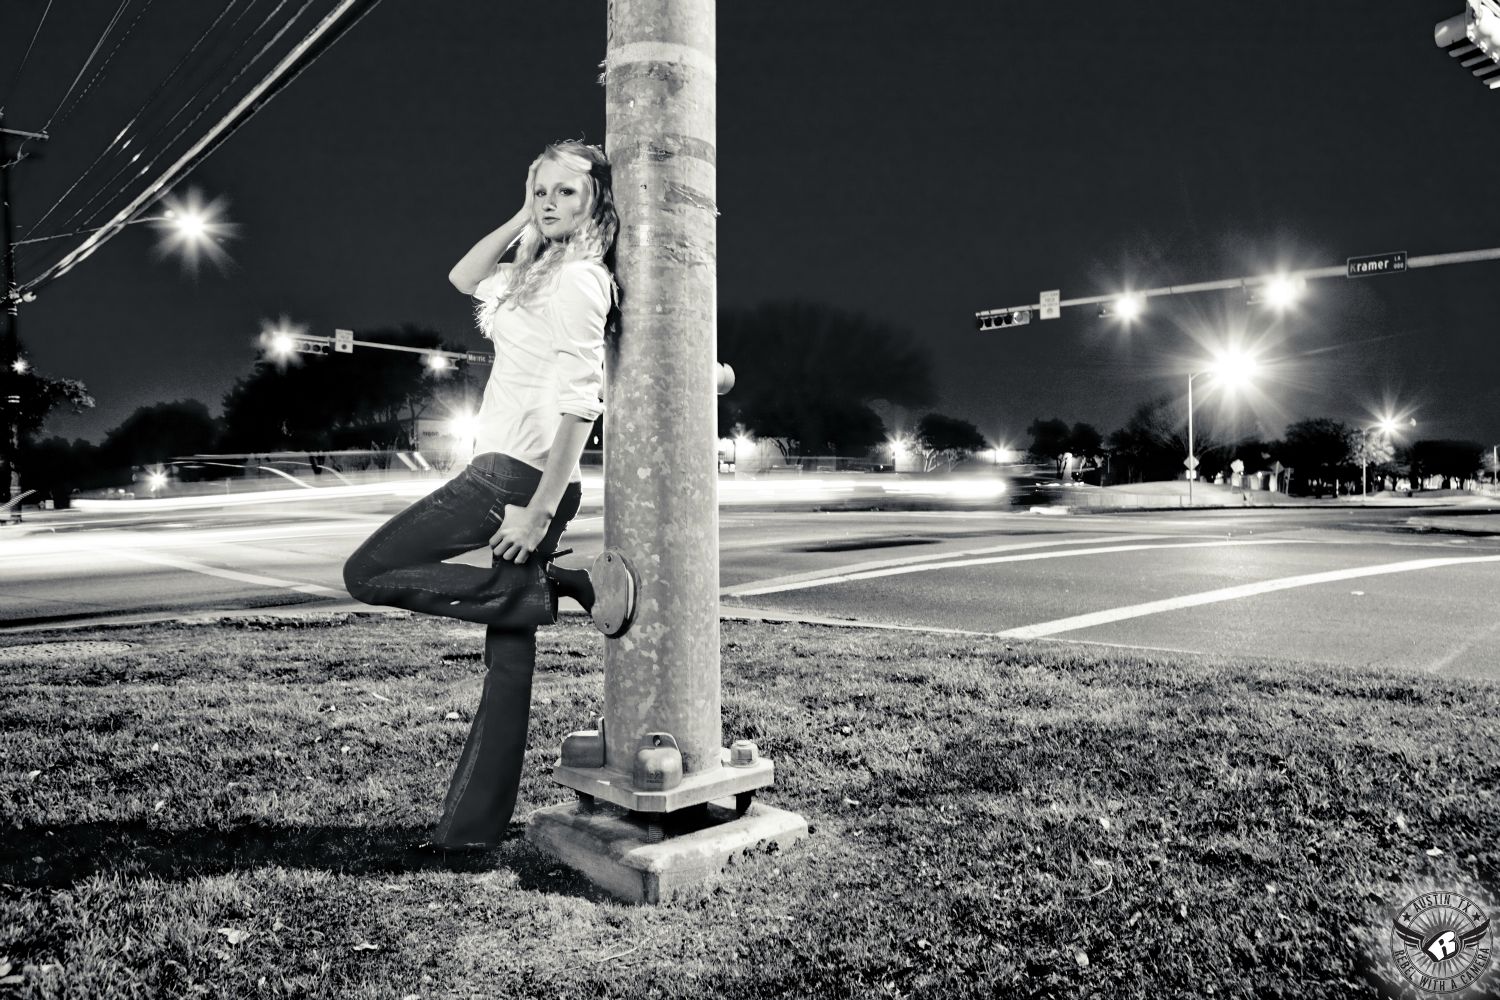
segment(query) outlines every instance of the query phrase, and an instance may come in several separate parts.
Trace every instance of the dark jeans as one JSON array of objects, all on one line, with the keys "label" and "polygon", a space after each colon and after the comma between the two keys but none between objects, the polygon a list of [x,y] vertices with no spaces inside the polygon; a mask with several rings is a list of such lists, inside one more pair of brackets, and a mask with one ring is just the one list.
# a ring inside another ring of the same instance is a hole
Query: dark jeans
[{"label": "dark jeans", "polygon": [[364,603],[388,605],[487,625],[484,658],[487,670],[479,705],[449,788],[434,839],[443,844],[496,843],[503,837],[514,809],[527,739],[532,676],[535,664],[535,627],[555,621],[555,602],[547,587],[542,566],[580,505],[581,489],[577,483],[568,486],[546,535],[525,565],[494,558],[490,569],[444,561],[485,546],[500,523],[505,503],[524,507],[540,482],[541,471],[507,456],[488,454],[477,456],[465,470],[436,491],[394,516],[352,554],[343,568],[349,594]]}]

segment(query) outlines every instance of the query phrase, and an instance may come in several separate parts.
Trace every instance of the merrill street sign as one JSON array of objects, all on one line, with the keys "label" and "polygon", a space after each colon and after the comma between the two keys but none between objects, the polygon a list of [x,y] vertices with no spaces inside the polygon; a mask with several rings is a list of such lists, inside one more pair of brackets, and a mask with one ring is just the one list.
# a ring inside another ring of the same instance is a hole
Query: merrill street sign
[{"label": "merrill street sign", "polygon": [[1395,251],[1375,255],[1347,258],[1347,278],[1405,272],[1407,265],[1407,251]]}]

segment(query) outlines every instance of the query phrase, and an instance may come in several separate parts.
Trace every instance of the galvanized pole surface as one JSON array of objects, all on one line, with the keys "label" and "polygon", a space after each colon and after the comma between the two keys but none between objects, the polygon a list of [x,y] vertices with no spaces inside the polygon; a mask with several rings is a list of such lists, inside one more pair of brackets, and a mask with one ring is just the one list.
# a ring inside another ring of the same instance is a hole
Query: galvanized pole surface
[{"label": "galvanized pole surface", "polygon": [[605,546],[620,552],[637,579],[636,615],[628,632],[605,641],[606,765],[627,772],[645,734],[662,731],[675,737],[686,775],[719,768],[721,755],[716,444],[716,399],[712,380],[716,359],[716,175],[715,12],[713,0],[610,0],[606,68],[606,144],[621,223],[616,261],[623,293],[621,336],[609,347],[605,427]]}]

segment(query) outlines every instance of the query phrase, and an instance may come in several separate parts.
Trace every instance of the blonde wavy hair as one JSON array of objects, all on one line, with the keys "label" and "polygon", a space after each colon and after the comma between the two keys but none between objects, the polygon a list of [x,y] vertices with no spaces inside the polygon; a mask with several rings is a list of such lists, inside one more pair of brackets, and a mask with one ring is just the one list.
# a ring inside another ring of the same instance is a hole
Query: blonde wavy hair
[{"label": "blonde wavy hair", "polygon": [[[518,241],[508,280],[497,299],[479,304],[477,317],[481,328],[487,332],[495,314],[502,307],[514,308],[531,302],[564,263],[575,260],[590,260],[602,264],[610,274],[614,300],[618,301],[619,291],[615,271],[615,245],[619,222],[614,200],[610,162],[600,147],[569,140],[550,144],[530,165],[527,178],[528,191],[533,190],[538,169],[548,159],[581,175],[589,208],[588,217],[569,235],[557,240],[544,236],[532,219],[528,221]],[[611,310],[609,326],[614,327],[617,308]]]}]

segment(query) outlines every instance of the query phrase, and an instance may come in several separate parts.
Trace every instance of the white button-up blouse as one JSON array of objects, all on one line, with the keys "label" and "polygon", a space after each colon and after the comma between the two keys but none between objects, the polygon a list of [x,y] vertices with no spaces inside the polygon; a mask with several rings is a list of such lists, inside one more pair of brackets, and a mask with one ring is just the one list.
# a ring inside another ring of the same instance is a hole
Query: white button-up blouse
[{"label": "white button-up blouse", "polygon": [[[602,391],[605,323],[612,300],[612,280],[606,267],[595,261],[575,260],[562,263],[554,277],[525,304],[493,307],[510,276],[509,266],[503,265],[477,286],[472,294],[484,304],[480,315],[486,318],[484,333],[494,342],[495,358],[477,418],[475,453],[498,452],[543,469],[564,412],[593,421],[603,412]],[[577,482],[581,476],[575,464],[571,479]]]}]

